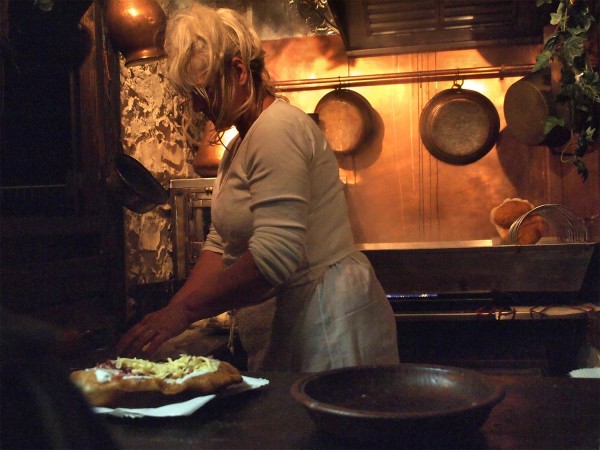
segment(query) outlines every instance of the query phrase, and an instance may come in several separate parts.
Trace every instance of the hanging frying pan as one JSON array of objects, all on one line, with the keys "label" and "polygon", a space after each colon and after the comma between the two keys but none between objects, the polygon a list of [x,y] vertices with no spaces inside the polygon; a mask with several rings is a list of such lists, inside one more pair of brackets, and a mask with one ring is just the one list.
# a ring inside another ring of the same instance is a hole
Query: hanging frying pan
[{"label": "hanging frying pan", "polygon": [[355,152],[369,137],[373,129],[372,107],[366,98],[354,91],[346,89],[337,89],[326,94],[318,103],[314,112],[318,115],[318,123],[334,152],[342,154],[349,154]]},{"label": "hanging frying pan", "polygon": [[508,130],[515,139],[521,143],[532,146],[541,145],[547,145],[551,147],[558,147],[567,143],[570,138],[570,132],[567,127],[557,125],[546,135],[545,130],[545,119],[549,116],[555,116],[565,119],[569,117],[566,109],[555,101],[554,85],[560,83],[558,79],[554,80],[555,75],[551,69],[547,68],[540,71],[529,74],[511,85],[507,90],[504,101],[504,113]]},{"label": "hanging frying pan", "polygon": [[164,189],[159,181],[139,162],[133,157],[123,154],[118,154],[115,159],[115,164],[112,171],[106,180],[108,190],[115,199],[124,207],[132,211],[140,214],[148,212],[155,207],[166,203],[168,199],[168,191]]},{"label": "hanging frying pan", "polygon": [[462,84],[455,82],[452,88],[440,92],[430,99],[421,112],[419,125],[421,138],[426,148],[434,157],[449,164],[464,165],[477,161],[488,153],[494,146],[499,133],[500,122],[498,112],[490,100],[479,92],[460,88]]}]

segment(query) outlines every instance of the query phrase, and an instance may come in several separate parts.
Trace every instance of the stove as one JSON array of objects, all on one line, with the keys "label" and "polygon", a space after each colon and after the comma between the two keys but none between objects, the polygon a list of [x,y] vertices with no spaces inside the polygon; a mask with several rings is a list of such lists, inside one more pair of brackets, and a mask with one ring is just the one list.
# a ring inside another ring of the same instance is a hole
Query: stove
[{"label": "stove", "polygon": [[172,210],[171,221],[171,235],[173,244],[174,276],[176,281],[185,280],[193,267],[202,249],[211,224],[211,207],[212,195],[215,178],[188,178],[184,179],[174,179],[170,181],[170,195],[169,202]]},{"label": "stove", "polygon": [[585,313],[587,308],[594,308],[600,301],[600,274],[599,243],[567,243],[528,245],[492,245],[491,241],[468,241],[442,244],[364,244],[359,247],[369,258],[394,310],[397,320],[406,320],[418,318],[445,319],[491,318],[500,319],[528,318],[543,308],[558,307],[570,309],[574,314]]},{"label": "stove", "polygon": [[590,323],[600,315],[599,243],[569,243],[528,245],[492,245],[492,241],[467,241],[462,242],[423,244],[371,244],[359,246],[371,262],[392,306],[396,318],[400,359],[404,362],[449,365],[496,372],[520,370],[522,374],[564,376],[574,369],[585,366],[585,358],[592,356],[589,337]]}]

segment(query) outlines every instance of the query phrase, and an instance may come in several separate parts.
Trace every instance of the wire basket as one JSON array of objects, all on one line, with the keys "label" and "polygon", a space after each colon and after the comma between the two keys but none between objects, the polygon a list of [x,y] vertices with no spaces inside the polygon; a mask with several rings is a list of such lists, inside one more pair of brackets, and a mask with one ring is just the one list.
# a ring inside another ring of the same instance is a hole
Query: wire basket
[{"label": "wire basket", "polygon": [[544,204],[532,209],[517,219],[511,226],[509,230],[508,244],[518,244],[519,228],[526,218],[530,216],[539,216],[546,224],[544,235],[554,235],[557,241],[564,243],[587,242],[587,230],[584,221],[578,217],[565,207],[557,204]]}]

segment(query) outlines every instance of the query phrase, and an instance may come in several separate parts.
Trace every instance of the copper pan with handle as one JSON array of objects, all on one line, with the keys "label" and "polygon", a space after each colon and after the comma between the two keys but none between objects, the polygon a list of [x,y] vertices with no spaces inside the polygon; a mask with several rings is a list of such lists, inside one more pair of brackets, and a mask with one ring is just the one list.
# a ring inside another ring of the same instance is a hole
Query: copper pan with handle
[{"label": "copper pan with handle", "polygon": [[542,70],[529,74],[511,85],[507,90],[504,101],[504,112],[508,131],[517,141],[527,145],[535,146],[540,145],[547,145],[551,147],[558,147],[568,142],[570,138],[570,132],[567,127],[557,125],[549,133],[545,134],[545,121],[548,116],[554,116],[565,119],[568,115],[563,106],[556,103],[555,98],[556,85],[559,81],[555,70],[547,68]]},{"label": "copper pan with handle", "polygon": [[124,207],[139,214],[145,213],[151,210],[157,206],[165,204],[168,200],[168,191],[162,187],[161,183],[138,161],[134,158],[125,154],[119,153],[115,158],[113,169],[106,179],[106,185],[109,193]]},{"label": "copper pan with handle", "polygon": [[351,154],[360,150],[368,140],[372,133],[374,126],[373,111],[371,105],[365,97],[353,90],[338,88],[322,97],[315,108],[315,112],[318,116],[318,123],[333,151],[338,154]]},{"label": "copper pan with handle", "polygon": [[422,141],[427,150],[436,158],[449,164],[463,165],[475,162],[487,154],[495,145],[499,132],[500,123],[498,113],[492,102],[482,94],[475,91],[462,88],[462,82],[455,82],[453,87],[439,92],[431,98],[422,110],[419,121],[419,128]]}]

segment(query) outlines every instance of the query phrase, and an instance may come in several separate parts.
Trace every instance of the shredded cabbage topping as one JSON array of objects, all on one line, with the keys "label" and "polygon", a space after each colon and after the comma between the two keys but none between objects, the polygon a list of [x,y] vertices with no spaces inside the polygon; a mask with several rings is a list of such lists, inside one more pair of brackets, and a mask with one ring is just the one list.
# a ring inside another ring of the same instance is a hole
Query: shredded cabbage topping
[{"label": "shredded cabbage topping", "polygon": [[200,356],[182,355],[177,359],[168,358],[167,362],[154,362],[142,359],[132,358],[117,358],[115,361],[115,367],[135,375],[146,376],[155,376],[162,379],[171,378],[181,378],[195,372],[215,372],[219,366],[219,361],[208,357]]}]

